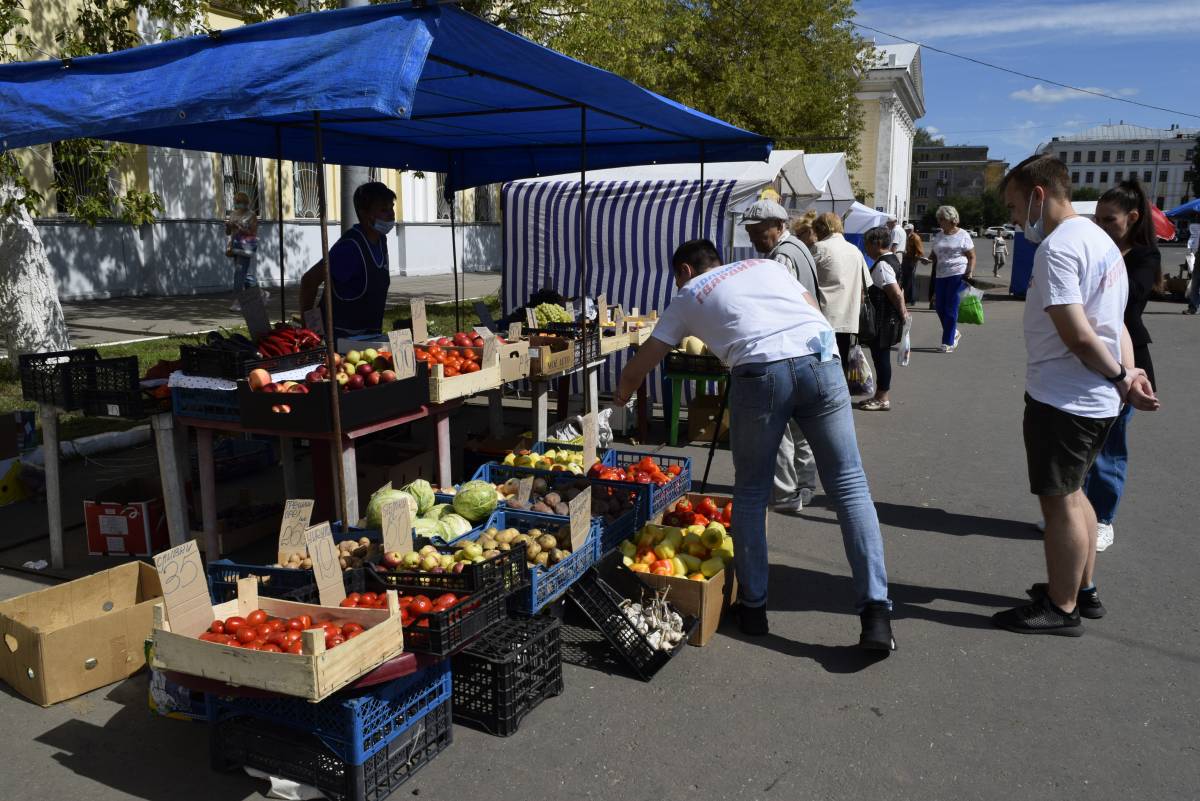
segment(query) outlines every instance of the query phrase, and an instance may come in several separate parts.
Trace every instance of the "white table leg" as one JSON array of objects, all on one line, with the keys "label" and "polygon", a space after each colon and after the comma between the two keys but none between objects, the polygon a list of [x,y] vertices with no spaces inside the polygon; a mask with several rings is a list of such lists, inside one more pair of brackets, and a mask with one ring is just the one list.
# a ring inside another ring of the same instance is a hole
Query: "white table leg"
[{"label": "white table leg", "polygon": [[344,490],[346,507],[344,511],[343,525],[347,527],[357,525],[360,515],[359,510],[357,476],[356,469],[356,452],[354,440],[347,440],[343,445],[341,451],[345,481],[345,486]]},{"label": "white table leg", "polygon": [[215,483],[215,464],[213,452],[213,431],[207,428],[197,427],[197,440],[200,502],[206,559],[211,560],[220,558],[220,548],[217,527],[217,503]]},{"label": "white table leg", "polygon": [[452,481],[449,418],[449,413],[442,412],[435,415],[436,451],[438,462],[438,485],[443,488],[452,486]]},{"label": "white table leg", "polygon": [[170,543],[172,547],[181,545],[190,538],[185,498],[182,489],[177,456],[173,414],[167,412],[151,416],[151,425],[154,435]]},{"label": "white table leg", "polygon": [[294,437],[280,437],[280,456],[283,478],[285,500],[297,498],[297,481],[294,448]]},{"label": "white table leg", "polygon": [[496,389],[488,392],[489,410],[489,426],[492,438],[500,438],[503,433],[503,389]]},{"label": "white table leg", "polygon": [[549,398],[549,385],[547,381],[536,379],[531,381],[532,390],[531,394],[532,427],[535,441],[544,441],[547,435]]},{"label": "white table leg", "polygon": [[54,406],[40,403],[39,410],[43,434],[43,446],[47,501],[47,514],[50,540],[51,566],[55,569],[63,569],[65,565],[62,520],[58,420],[58,411]]},{"label": "white table leg", "polygon": [[600,369],[600,365],[594,365],[585,368],[585,412],[595,412],[599,410],[598,374]]}]

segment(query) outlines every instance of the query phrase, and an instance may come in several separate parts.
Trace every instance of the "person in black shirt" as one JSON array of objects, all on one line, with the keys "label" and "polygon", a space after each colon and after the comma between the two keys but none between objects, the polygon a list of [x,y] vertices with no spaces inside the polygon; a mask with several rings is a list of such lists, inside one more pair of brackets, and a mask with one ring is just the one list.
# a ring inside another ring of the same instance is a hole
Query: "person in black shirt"
[{"label": "person in black shirt", "polygon": [[[1133,180],[1123,182],[1104,193],[1096,205],[1095,222],[1111,236],[1122,252],[1128,276],[1129,294],[1123,320],[1132,341],[1136,366],[1146,371],[1152,386],[1158,390],[1149,348],[1152,340],[1142,320],[1142,315],[1153,288],[1162,275],[1160,254],[1155,242],[1155,234],[1147,197],[1139,182]],[[1096,460],[1085,479],[1084,490],[1096,513],[1098,524],[1097,551],[1104,551],[1114,540],[1113,524],[1125,485],[1128,461],[1127,428],[1134,407],[1126,404],[1114,423]]]}]

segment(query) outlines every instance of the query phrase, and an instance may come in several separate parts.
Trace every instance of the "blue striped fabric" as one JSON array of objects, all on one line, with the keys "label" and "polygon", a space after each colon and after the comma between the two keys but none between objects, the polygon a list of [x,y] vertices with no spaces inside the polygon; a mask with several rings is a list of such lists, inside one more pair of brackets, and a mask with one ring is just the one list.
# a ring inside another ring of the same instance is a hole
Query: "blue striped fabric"
[{"label": "blue striped fabric", "polygon": [[[523,305],[532,293],[547,286],[566,296],[605,294],[609,306],[620,304],[627,314],[636,307],[643,313],[664,310],[675,290],[669,262],[673,249],[686,240],[701,237],[712,238],[720,253],[724,251],[726,209],[735,184],[733,180],[705,180],[702,194],[699,180],[588,182],[587,205],[589,240],[588,287],[583,287],[579,259],[579,181],[543,182],[510,182],[503,187],[502,200],[504,227],[502,304],[507,312]],[[622,350],[610,357],[600,376],[601,392],[611,392],[630,353]],[[662,399],[661,370],[656,370],[649,379],[649,395],[654,402]],[[573,392],[582,391],[580,376],[573,379]]]}]

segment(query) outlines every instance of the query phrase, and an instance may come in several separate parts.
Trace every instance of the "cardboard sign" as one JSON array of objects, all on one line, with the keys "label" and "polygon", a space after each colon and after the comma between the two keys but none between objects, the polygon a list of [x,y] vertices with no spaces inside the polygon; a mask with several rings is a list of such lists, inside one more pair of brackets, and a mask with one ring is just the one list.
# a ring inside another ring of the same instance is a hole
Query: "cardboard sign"
[{"label": "cardboard sign", "polygon": [[393,358],[393,367],[397,380],[403,380],[415,376],[415,356],[412,333],[409,329],[392,330],[387,334]]},{"label": "cardboard sign", "polygon": [[412,532],[411,515],[408,502],[402,499],[386,503],[381,510],[382,518],[382,534],[383,548],[385,552],[398,552],[402,554],[412,551]]},{"label": "cardboard sign", "polygon": [[528,504],[531,496],[534,480],[534,476],[526,476],[518,479],[518,486],[516,495],[516,499],[523,504]]},{"label": "cardboard sign", "polygon": [[320,604],[324,606],[337,606],[346,598],[343,574],[339,561],[338,551],[334,543],[329,522],[324,522],[305,530],[305,539],[309,555],[312,560],[314,577],[317,584]]},{"label": "cardboard sign", "polygon": [[514,322],[509,325],[506,339],[510,342],[514,342],[519,341],[522,335],[522,325],[518,322]]},{"label": "cardboard sign", "polygon": [[154,559],[162,590],[168,621],[173,632],[185,635],[197,634],[206,630],[215,618],[207,584],[207,575],[203,566],[195,539],[185,543],[156,555]]},{"label": "cardboard sign", "polygon": [[499,344],[494,335],[490,330],[480,327],[474,328],[475,333],[483,339],[483,344],[480,364],[484,367],[490,367],[498,364],[499,356]]},{"label": "cardboard sign", "polygon": [[325,334],[323,326],[324,319],[322,311],[320,307],[314,307],[303,312],[302,317],[305,327],[317,334],[323,337]]},{"label": "cardboard sign", "polygon": [[597,307],[598,315],[597,319],[599,324],[603,324],[608,322],[608,307],[605,294],[598,294],[597,301]]},{"label": "cardboard sign", "polygon": [[242,313],[249,330],[251,339],[256,339],[271,331],[271,324],[263,300],[262,292],[256,287],[245,288],[240,294],[239,299]]},{"label": "cardboard sign", "polygon": [[590,488],[579,493],[574,499],[569,502],[570,529],[572,553],[578,552],[583,546],[588,536],[591,524],[592,493]]},{"label": "cardboard sign", "polygon": [[293,499],[286,502],[279,530],[277,561],[281,564],[285,564],[289,556],[294,553],[300,554],[302,558],[306,553],[305,532],[309,525],[315,501],[306,499]]},{"label": "cardboard sign", "polygon": [[623,331],[623,328],[625,317],[622,307],[619,305],[615,307],[613,314],[613,320],[618,331]]},{"label": "cardboard sign", "polygon": [[526,307],[525,311],[526,313],[526,326],[531,329],[536,329],[539,327],[537,321],[535,311],[532,307]]},{"label": "cardboard sign", "polygon": [[412,322],[411,334],[414,342],[423,343],[427,341],[429,337],[425,304],[424,300],[415,300],[410,300],[410,314]]},{"label": "cardboard sign", "polygon": [[598,423],[595,411],[586,413],[582,418],[582,422],[584,442],[583,447],[583,468],[586,473],[592,466],[596,460],[597,452],[599,446],[598,439]]},{"label": "cardboard sign", "polygon": [[495,330],[495,321],[490,312],[486,304],[479,302],[474,302],[473,307],[482,325],[490,330]]}]

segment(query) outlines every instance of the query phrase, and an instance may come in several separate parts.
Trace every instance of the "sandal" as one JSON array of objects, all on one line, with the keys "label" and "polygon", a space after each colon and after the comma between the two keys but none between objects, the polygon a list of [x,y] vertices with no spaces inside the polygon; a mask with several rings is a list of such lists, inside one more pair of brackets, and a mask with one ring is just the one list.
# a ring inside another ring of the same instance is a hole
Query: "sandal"
[{"label": "sandal", "polygon": [[879,401],[874,399],[870,399],[860,403],[858,407],[860,410],[867,411],[890,411],[890,401]]}]

